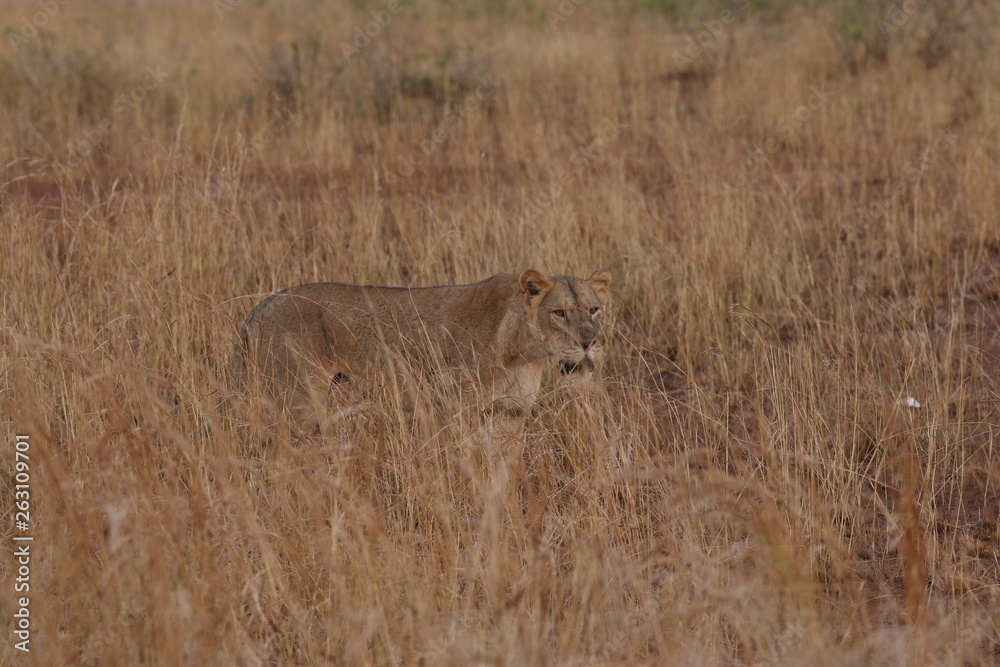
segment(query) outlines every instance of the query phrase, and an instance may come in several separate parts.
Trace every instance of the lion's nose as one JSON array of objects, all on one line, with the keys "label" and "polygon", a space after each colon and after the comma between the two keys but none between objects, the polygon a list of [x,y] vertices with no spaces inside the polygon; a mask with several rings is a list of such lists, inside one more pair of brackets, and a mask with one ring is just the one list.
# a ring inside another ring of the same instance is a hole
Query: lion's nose
[{"label": "lion's nose", "polygon": [[581,340],[582,349],[586,350],[590,348],[596,341],[596,337],[592,337],[590,338],[585,338]]}]

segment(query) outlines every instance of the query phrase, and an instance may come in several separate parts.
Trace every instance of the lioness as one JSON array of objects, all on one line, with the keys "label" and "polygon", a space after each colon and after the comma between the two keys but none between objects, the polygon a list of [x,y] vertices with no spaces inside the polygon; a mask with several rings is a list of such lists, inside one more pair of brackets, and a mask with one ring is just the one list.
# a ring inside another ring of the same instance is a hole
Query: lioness
[{"label": "lioness", "polygon": [[252,311],[242,326],[233,367],[233,380],[240,380],[248,361],[256,365],[272,394],[302,424],[318,422],[314,399],[318,392],[325,398],[331,387],[350,381],[372,381],[375,370],[392,370],[399,359],[424,370],[454,370],[482,386],[492,407],[513,415],[523,415],[535,402],[541,383],[543,365],[548,358],[557,359],[559,372],[572,382],[589,379],[601,357],[599,334],[603,312],[609,297],[610,271],[601,269],[586,279],[559,275],[548,277],[533,269],[518,275],[500,274],[470,285],[411,288],[322,283],[294,286],[268,297]]}]

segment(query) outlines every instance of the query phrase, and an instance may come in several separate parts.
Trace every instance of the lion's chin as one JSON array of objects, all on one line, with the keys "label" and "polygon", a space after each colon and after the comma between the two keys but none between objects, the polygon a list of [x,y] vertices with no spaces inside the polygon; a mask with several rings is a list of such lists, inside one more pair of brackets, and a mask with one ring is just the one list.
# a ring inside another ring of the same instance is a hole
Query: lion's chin
[{"label": "lion's chin", "polygon": [[595,367],[593,362],[588,357],[575,362],[563,359],[559,361],[558,365],[559,371],[565,380],[571,383],[583,382],[590,379],[594,371]]}]

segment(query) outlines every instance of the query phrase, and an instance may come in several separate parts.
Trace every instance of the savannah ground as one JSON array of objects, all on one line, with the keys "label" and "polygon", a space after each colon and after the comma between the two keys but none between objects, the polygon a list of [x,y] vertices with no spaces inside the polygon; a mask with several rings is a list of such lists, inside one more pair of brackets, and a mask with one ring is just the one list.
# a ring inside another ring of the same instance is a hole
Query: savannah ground
[{"label": "savannah ground", "polygon": [[[516,3],[336,4],[271,2],[0,4],[0,366],[3,664],[667,664],[988,665],[1000,663],[1000,24],[990,3],[823,3],[821,8],[734,2],[592,3]],[[609,329],[605,395],[567,392],[550,380],[521,437],[492,442],[430,385],[430,416],[416,424],[402,409],[391,384],[317,437],[303,436],[253,390],[223,415],[216,412],[239,321],[271,290],[323,279],[408,286],[466,282],[528,268],[582,276],[603,265],[613,270],[618,305]],[[14,536],[15,435],[31,438],[31,654],[15,650]],[[34,36],[25,26],[40,10],[48,18]]]}]

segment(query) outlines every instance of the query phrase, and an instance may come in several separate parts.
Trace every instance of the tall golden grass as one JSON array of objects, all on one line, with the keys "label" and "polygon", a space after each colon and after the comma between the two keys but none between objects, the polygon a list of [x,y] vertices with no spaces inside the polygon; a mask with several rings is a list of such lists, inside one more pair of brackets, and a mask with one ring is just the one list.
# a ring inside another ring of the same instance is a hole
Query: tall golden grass
[{"label": "tall golden grass", "polygon": [[[40,5],[0,4],[4,49],[0,66],[0,410],[5,432],[0,476],[5,517],[13,513],[13,435],[32,440],[32,654],[13,648],[14,561],[4,547],[0,661],[45,664],[996,664],[1000,659],[1000,187],[1000,27],[987,5],[948,14],[941,3],[917,3],[890,25],[841,11],[789,12],[780,21],[740,9],[727,24],[702,6],[698,20],[679,24],[623,4],[586,3],[550,27],[552,6],[404,5],[366,43],[358,37],[381,8],[305,3],[77,3],[57,7],[36,36],[24,27]],[[327,280],[406,285],[464,282],[529,268],[584,276],[599,265],[613,270],[617,297],[603,394],[569,394],[550,380],[522,435],[491,442],[465,417],[416,426],[390,387],[317,437],[304,436],[252,390],[225,415],[217,411],[238,323],[268,292],[298,283]],[[15,527],[4,521],[0,535],[11,546]]]}]

